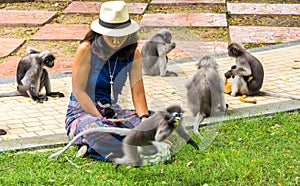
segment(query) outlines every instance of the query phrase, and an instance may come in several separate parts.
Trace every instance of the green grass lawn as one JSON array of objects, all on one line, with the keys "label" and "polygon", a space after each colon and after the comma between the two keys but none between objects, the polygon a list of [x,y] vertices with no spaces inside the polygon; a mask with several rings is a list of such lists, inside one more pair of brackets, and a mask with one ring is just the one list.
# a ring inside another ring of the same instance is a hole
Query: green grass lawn
[{"label": "green grass lawn", "polygon": [[[197,152],[190,146],[185,146],[179,152],[175,154],[170,163],[137,168],[121,166],[116,170],[112,163],[99,161],[88,158],[75,158],[76,148],[74,147],[69,150],[57,159],[48,159],[47,157],[58,149],[39,151],[6,152],[0,154],[0,185],[243,185],[300,185],[300,112],[284,113],[275,114],[269,117],[263,116],[259,118],[236,120],[222,123],[214,142],[203,151]],[[68,159],[77,165],[71,164]]]}]

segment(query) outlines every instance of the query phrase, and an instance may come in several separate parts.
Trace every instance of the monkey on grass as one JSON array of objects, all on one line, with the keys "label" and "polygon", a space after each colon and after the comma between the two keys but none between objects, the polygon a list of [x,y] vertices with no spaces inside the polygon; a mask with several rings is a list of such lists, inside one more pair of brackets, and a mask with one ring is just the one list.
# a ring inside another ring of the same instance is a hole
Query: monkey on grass
[{"label": "monkey on grass", "polygon": [[[178,105],[171,105],[165,110],[159,111],[150,116],[147,120],[145,120],[133,129],[123,128],[93,128],[85,130],[77,135],[61,150],[49,156],[49,158],[57,157],[67,150],[74,142],[82,136],[89,133],[96,132],[100,132],[113,133],[118,134],[122,136],[126,136],[123,140],[122,147],[125,156],[111,159],[115,164],[117,166],[121,164],[132,164],[136,166],[142,166],[142,160],[139,154],[146,155],[146,156],[156,154],[158,151],[155,145],[152,144],[152,141],[156,141],[161,142],[168,138],[172,133],[174,131],[189,144],[193,146],[196,150],[200,150],[197,144],[191,137],[187,132],[181,122],[182,118],[182,108]],[[110,159],[109,154],[107,159]]]},{"label": "monkey on grass", "polygon": [[[287,98],[296,100],[300,100],[300,96],[295,96],[287,94],[281,94],[277,93],[260,91],[263,83],[264,75],[264,70],[262,65],[260,61],[250,53],[245,50],[243,46],[237,43],[231,43],[228,47],[228,56],[236,58],[236,65],[232,66],[230,70],[227,71],[224,75],[226,79],[233,78],[231,89],[231,96],[237,96],[238,94],[242,95],[241,101],[244,101],[246,96],[252,96],[256,95],[261,96],[270,96],[283,98]],[[229,92],[228,87],[230,86],[225,79],[225,87],[227,86],[226,92]],[[246,102],[256,103],[255,99],[251,101],[246,100]]]},{"label": "monkey on grass", "polygon": [[[17,85],[17,90],[10,92],[0,93],[0,97],[23,96],[29,96],[33,100],[39,103],[43,103],[43,102],[48,100],[48,96],[53,97],[64,97],[64,94],[60,92],[52,92],[51,90],[50,79],[47,71],[44,67],[52,68],[54,66],[54,62],[55,58],[53,54],[48,51],[41,52],[27,47],[27,55],[22,58],[19,62],[17,68],[16,78],[18,86]],[[40,95],[40,92],[44,86],[45,87],[46,95]]]}]

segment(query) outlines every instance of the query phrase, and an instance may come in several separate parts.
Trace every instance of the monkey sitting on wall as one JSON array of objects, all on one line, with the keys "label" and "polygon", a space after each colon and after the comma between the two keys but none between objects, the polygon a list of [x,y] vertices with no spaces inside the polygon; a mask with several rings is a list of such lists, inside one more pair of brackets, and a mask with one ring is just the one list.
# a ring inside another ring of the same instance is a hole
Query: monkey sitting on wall
[{"label": "monkey sitting on wall", "polygon": [[223,112],[225,112],[227,107],[225,101],[223,93],[224,89],[224,83],[222,78],[218,70],[218,65],[216,61],[212,56],[206,55],[201,58],[198,64],[198,70],[191,79],[188,80],[185,86],[187,88],[187,92],[188,106],[191,111],[193,115],[199,117],[200,122],[195,122],[194,129],[194,133],[199,133],[198,130],[200,124],[202,120],[206,117],[212,116],[216,116],[218,109]]},{"label": "monkey sitting on wall", "polygon": [[174,72],[170,71],[167,70],[167,66],[168,60],[167,54],[171,51],[177,46],[174,42],[171,42],[172,37],[170,32],[166,30],[161,30],[153,35],[150,39],[149,41],[145,42],[142,48],[141,52],[143,59],[143,73],[149,75],[158,76],[156,75],[165,76],[178,76],[178,74]]},{"label": "monkey sitting on wall", "polygon": [[[54,66],[54,62],[55,58],[51,52],[47,51],[40,52],[30,48],[27,48],[27,55],[22,58],[18,63],[16,77],[18,86],[16,91],[4,93],[0,93],[0,97],[23,96],[29,96],[33,100],[39,103],[43,103],[43,101],[48,101],[48,96],[53,97],[64,97],[64,94],[59,92],[51,92],[50,79],[47,70],[44,68],[45,66],[51,68]],[[40,92],[44,86],[45,87],[46,95],[40,95]]]},{"label": "monkey sitting on wall", "polygon": [[199,150],[199,148],[196,143],[187,132],[181,122],[182,116],[182,108],[178,105],[171,105],[166,110],[157,112],[152,115],[146,120],[141,123],[136,127],[132,129],[124,128],[93,128],[85,130],[77,135],[61,150],[49,156],[49,158],[57,157],[67,150],[74,142],[82,136],[94,132],[105,132],[118,134],[122,136],[126,136],[123,140],[122,144],[122,148],[124,153],[123,157],[112,159],[116,165],[123,164],[133,164],[136,166],[141,166],[142,162],[140,154],[147,155],[152,155],[157,153],[157,149],[152,143],[152,141],[162,141],[169,137],[174,130],[175,130],[177,134],[196,149]]}]

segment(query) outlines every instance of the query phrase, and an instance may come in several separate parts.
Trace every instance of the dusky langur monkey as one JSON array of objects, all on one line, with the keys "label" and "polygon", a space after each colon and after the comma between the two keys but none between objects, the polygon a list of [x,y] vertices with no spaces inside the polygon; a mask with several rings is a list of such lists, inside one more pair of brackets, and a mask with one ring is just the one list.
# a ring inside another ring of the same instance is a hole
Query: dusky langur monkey
[{"label": "dusky langur monkey", "polygon": [[230,85],[226,80],[232,77],[233,79],[231,90],[231,95],[234,96],[240,94],[243,96],[239,99],[244,102],[256,103],[256,100],[250,101],[245,100],[246,96],[252,95],[267,96],[279,97],[300,100],[300,96],[294,96],[286,94],[281,94],[277,93],[267,92],[260,91],[263,83],[264,74],[264,70],[262,65],[260,61],[255,57],[247,51],[245,50],[243,46],[237,43],[231,43],[228,47],[228,56],[236,58],[236,65],[233,65],[229,71],[224,74],[226,79],[225,81],[225,85],[227,88],[226,92],[229,93],[230,91]]},{"label": "dusky langur monkey", "polygon": [[192,145],[195,149],[200,150],[196,143],[187,132],[181,122],[182,116],[182,108],[178,105],[172,105],[163,111],[159,111],[155,113],[146,120],[141,123],[133,129],[123,128],[94,128],[88,129],[82,132],[77,135],[61,150],[49,156],[49,158],[57,157],[67,150],[74,142],[82,136],[89,133],[94,132],[105,132],[118,134],[127,137],[123,138],[122,147],[124,154],[123,158],[118,158],[112,159],[116,165],[125,164],[133,164],[136,166],[142,166],[142,161],[139,154],[148,155],[152,155],[157,153],[157,149],[152,143],[152,141],[157,141],[159,142],[164,140],[171,135],[171,133],[175,130],[177,134],[185,140],[188,144]]},{"label": "dusky langur monkey", "polygon": [[143,73],[149,75],[157,76],[158,75],[163,77],[166,76],[178,76],[178,74],[174,72],[170,71],[167,70],[168,59],[167,54],[171,51],[177,46],[174,42],[171,42],[172,37],[171,33],[167,30],[161,30],[153,35],[150,39],[149,41],[145,42],[142,48],[141,52],[143,59]]},{"label": "dusky langur monkey", "polygon": [[[157,112],[149,118],[133,129],[124,139],[122,143],[123,147],[124,156],[121,158],[116,158],[114,161],[116,165],[125,164],[133,164],[136,166],[142,166],[142,159],[140,158],[140,154],[147,155],[152,155],[157,153],[158,151],[155,145],[152,144],[152,141],[156,141],[160,142],[164,140],[169,137],[174,130],[189,144],[193,146],[195,149],[199,150],[199,148],[195,141],[191,138],[185,130],[181,122],[182,116],[182,108],[178,105],[174,105],[169,107],[164,111]],[[139,152],[137,146],[141,146],[141,150]]]},{"label": "dusky langur monkey", "polygon": [[220,111],[225,112],[227,108],[223,94],[224,90],[224,84],[223,79],[220,74],[218,70],[218,65],[215,59],[208,55],[204,55],[200,60],[197,65],[199,70],[186,82],[185,86],[187,89],[187,98],[188,106],[193,115],[198,117],[200,122],[195,122],[194,127],[194,132],[198,134],[199,126],[202,120],[206,117],[215,116]]},{"label": "dusky langur monkey", "polygon": [[[49,76],[47,70],[44,68],[45,66],[51,68],[54,66],[54,62],[55,58],[53,54],[48,51],[41,52],[27,47],[27,55],[22,58],[18,63],[16,77],[18,86],[16,91],[5,93],[0,93],[0,97],[23,96],[28,96],[35,101],[39,103],[43,103],[43,101],[48,101],[48,96],[53,97],[64,97],[64,94],[59,92],[51,92],[51,88]],[[45,87],[46,95],[40,95],[40,92],[44,86]]]}]

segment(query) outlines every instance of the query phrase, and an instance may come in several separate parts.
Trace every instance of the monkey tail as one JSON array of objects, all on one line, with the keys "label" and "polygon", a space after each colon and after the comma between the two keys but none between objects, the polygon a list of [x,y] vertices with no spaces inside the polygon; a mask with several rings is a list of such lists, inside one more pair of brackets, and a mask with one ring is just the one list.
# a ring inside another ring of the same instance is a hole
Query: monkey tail
[{"label": "monkey tail", "polygon": [[83,131],[76,135],[64,148],[57,152],[49,156],[49,158],[52,158],[57,157],[64,153],[74,142],[82,136],[86,135],[86,134],[94,132],[98,132],[113,133],[118,134],[122,136],[124,136],[128,135],[131,130],[132,129],[120,128],[110,127],[112,128],[91,128]]},{"label": "monkey tail", "polygon": [[20,96],[23,94],[17,90],[14,91],[10,92],[0,93],[0,97],[7,97]]},{"label": "monkey tail", "polygon": [[247,97],[247,95],[243,95],[238,99],[242,102],[247,103],[251,103],[255,104],[258,102],[254,99],[252,100],[246,99]]},{"label": "monkey tail", "polygon": [[300,100],[300,96],[294,96],[289,94],[275,93],[271,92],[259,91],[258,94],[260,96],[269,96],[273,97],[286,98],[296,100]]}]

